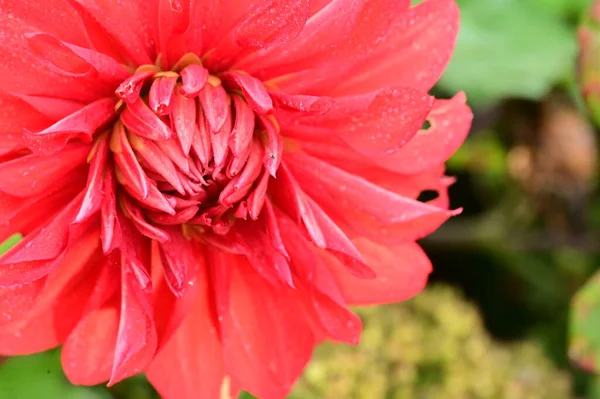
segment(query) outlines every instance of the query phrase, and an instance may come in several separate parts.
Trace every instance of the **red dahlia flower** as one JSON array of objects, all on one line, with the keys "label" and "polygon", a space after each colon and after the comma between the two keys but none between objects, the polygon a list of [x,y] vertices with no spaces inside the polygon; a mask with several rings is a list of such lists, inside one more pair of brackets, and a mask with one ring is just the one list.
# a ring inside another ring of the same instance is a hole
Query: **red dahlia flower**
[{"label": "red dahlia flower", "polygon": [[[458,26],[458,11],[453,0],[428,0],[411,9],[409,0],[5,0],[0,3],[0,240],[20,232],[25,238],[0,259],[0,355],[40,352],[62,344],[62,360],[67,377],[75,384],[114,383],[142,371],[165,398],[217,398],[245,389],[262,398],[284,398],[310,357],[314,346],[325,339],[357,343],[362,324],[347,306],[401,301],[416,294],[425,284],[431,265],[415,241],[434,230],[454,212],[448,210],[443,163],[464,139],[472,116],[461,93],[451,100],[437,100],[427,94],[450,58]],[[437,190],[439,197],[428,204],[415,200],[423,190]]]}]

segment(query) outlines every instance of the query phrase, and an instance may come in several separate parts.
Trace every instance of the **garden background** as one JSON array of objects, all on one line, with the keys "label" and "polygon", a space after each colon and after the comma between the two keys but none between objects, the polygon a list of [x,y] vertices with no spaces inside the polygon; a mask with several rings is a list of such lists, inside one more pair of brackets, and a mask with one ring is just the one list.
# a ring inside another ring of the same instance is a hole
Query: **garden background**
[{"label": "garden background", "polygon": [[[597,170],[597,135],[600,124],[600,0],[595,13],[590,0],[458,0],[462,24],[454,57],[434,93],[445,98],[460,90],[465,91],[476,116],[467,142],[448,163],[448,173],[459,179],[450,189],[453,207],[464,207],[463,212],[422,243],[436,267],[428,287],[420,296],[403,304],[358,310],[365,322],[365,331],[359,348],[328,344],[318,349],[314,359],[290,397],[296,399],[566,399],[577,398],[600,399],[600,378],[594,375],[600,360],[600,235],[600,195]],[[142,376],[111,387],[71,387],[62,373],[57,350],[43,354],[2,360],[0,367],[0,398],[31,399],[141,399],[157,397]]]}]

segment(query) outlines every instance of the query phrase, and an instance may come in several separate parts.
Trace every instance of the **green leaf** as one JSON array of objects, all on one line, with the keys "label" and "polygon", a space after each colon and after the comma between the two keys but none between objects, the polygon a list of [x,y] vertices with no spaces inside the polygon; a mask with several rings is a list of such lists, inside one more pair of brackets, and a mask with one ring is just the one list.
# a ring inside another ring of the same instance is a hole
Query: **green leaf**
[{"label": "green leaf", "polygon": [[597,272],[580,290],[575,296],[572,304],[571,315],[569,354],[572,360],[588,371],[598,371],[600,362],[600,272]]},{"label": "green leaf", "polygon": [[484,105],[504,97],[518,97],[536,99],[546,94],[552,85],[564,77],[574,66],[576,54],[576,36],[574,27],[570,27],[558,16],[548,12],[534,2],[523,0],[504,0],[466,1],[462,0],[461,5],[461,29],[454,55],[441,81],[441,87],[452,92],[459,90],[466,91],[471,102],[477,105]]},{"label": "green leaf", "polygon": [[22,239],[22,235],[18,234],[15,234],[10,237],[0,244],[0,255],[1,255],[15,245]]},{"label": "green leaf", "polygon": [[88,388],[72,386],[63,375],[60,364],[60,351],[52,351],[29,356],[9,358],[0,367],[0,398],[37,399],[41,398],[46,399],[110,399],[110,395],[106,391],[95,388]]}]

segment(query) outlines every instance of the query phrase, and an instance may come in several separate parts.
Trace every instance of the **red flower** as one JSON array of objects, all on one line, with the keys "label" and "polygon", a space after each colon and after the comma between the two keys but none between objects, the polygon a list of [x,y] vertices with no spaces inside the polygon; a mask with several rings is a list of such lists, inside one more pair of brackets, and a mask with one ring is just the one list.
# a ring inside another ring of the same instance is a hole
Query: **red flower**
[{"label": "red flower", "polygon": [[[19,231],[25,238],[0,259],[0,355],[28,354],[62,345],[62,362],[68,378],[76,384],[114,383],[143,370],[164,398],[215,398],[243,388],[262,398],[283,398],[311,356],[312,347],[326,339],[357,344],[362,323],[346,306],[400,301],[415,295],[425,284],[431,265],[415,241],[431,232],[454,213],[448,209],[443,163],[465,138],[471,118],[463,93],[450,100],[436,100],[427,94],[450,58],[458,26],[458,12],[453,0],[430,0],[410,9],[408,0],[53,0],[39,1],[5,0],[0,7],[0,211],[2,240]],[[423,190],[437,190],[439,198],[426,204],[415,200]],[[431,127],[419,131],[427,119]]]}]

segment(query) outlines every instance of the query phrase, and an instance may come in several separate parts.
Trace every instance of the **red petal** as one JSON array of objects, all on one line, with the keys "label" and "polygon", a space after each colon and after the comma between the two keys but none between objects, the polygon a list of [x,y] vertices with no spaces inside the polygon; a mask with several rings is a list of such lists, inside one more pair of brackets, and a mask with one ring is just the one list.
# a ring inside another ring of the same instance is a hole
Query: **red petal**
[{"label": "red petal", "polygon": [[272,0],[264,3],[247,14],[235,30],[235,40],[243,47],[250,46],[259,48],[279,45],[284,44],[297,37],[300,33],[308,18],[309,6],[309,1],[303,0],[294,0],[290,1],[276,0]]},{"label": "red petal", "polygon": [[287,212],[299,223],[303,224],[306,229],[311,240],[320,248],[328,249],[342,260],[350,272],[362,278],[370,278],[374,277],[373,271],[367,267],[356,249],[345,234],[318,205],[304,194],[288,170],[286,166],[282,166],[283,172],[272,186],[271,193],[274,197],[275,203]]},{"label": "red petal", "polygon": [[[53,36],[57,39],[83,47],[90,48],[90,42],[85,28],[80,17],[69,2],[61,0],[51,0],[42,6],[38,3],[26,3],[12,0],[3,4],[3,11],[0,17],[4,40],[0,43],[0,87],[7,91],[91,102],[105,96],[110,95],[111,89],[108,85],[99,84],[97,74],[86,62],[70,50],[64,48],[34,47],[28,45],[28,37],[43,32]],[[48,10],[52,10],[52,15],[48,16]]]},{"label": "red petal", "polygon": [[208,80],[209,74],[208,70],[201,65],[196,64],[192,64],[185,67],[180,73],[182,80],[181,94],[187,97],[193,98],[193,97],[197,96]]},{"label": "red petal", "polygon": [[178,60],[188,51],[186,41],[182,40],[186,37],[182,34],[187,31],[191,21],[191,12],[192,2],[188,0],[157,0],[158,12],[156,29],[157,37],[157,49],[161,57],[161,65],[164,70],[170,69],[174,64]]},{"label": "red petal", "polygon": [[232,116],[231,112],[226,112],[226,119],[219,131],[211,131],[210,134],[213,153],[213,158],[216,170],[220,170],[224,168],[226,164],[228,152],[228,144],[229,138],[231,134],[232,128]]},{"label": "red petal", "polygon": [[40,196],[27,199],[0,194],[0,233],[0,240],[3,241],[17,232],[25,236],[37,230],[40,226],[48,224],[62,209],[70,200],[83,190],[84,186],[84,182],[81,178],[84,172],[80,170],[75,170],[75,173],[79,174],[79,180],[73,179],[65,179],[58,181],[55,187]]},{"label": "red petal", "polygon": [[367,236],[379,242],[397,242],[421,238],[430,233],[455,212],[413,200],[384,189],[368,181],[325,163],[309,156],[293,153],[288,156],[288,163],[302,187],[329,215],[335,215],[336,220],[342,219],[363,236]]},{"label": "red petal", "polygon": [[112,0],[73,0],[82,8],[101,26],[106,40],[106,36],[112,37],[124,51],[126,58],[130,59],[132,63],[137,65],[152,64],[156,57],[154,45],[152,38],[156,25],[156,6],[140,1],[130,1],[116,5]]},{"label": "red petal", "polygon": [[181,230],[180,226],[166,229],[170,237],[170,241],[159,244],[161,258],[164,269],[165,277],[173,293],[178,297],[182,296],[188,286],[194,282],[197,269],[197,251],[193,248],[198,243],[185,238]]},{"label": "red petal", "polygon": [[399,245],[387,246],[379,245],[365,239],[360,239],[354,242],[367,262],[377,273],[377,278],[369,280],[358,279],[348,274],[337,261],[329,258],[328,262],[330,270],[334,275],[347,302],[352,305],[367,305],[393,303],[409,299],[421,291],[426,284],[428,276],[432,269],[431,263],[424,252],[417,244],[412,242]]},{"label": "red petal", "polygon": [[154,75],[156,71],[152,69],[153,70],[142,70],[135,73],[126,79],[119,85],[115,91],[116,96],[121,99],[127,103],[133,103],[138,100],[141,90],[145,82]]},{"label": "red petal", "polygon": [[17,328],[5,331],[0,330],[0,353],[4,356],[27,355],[48,350],[58,346],[61,342],[58,332],[53,328],[54,316],[51,312],[40,313],[39,317],[33,318],[31,322]]},{"label": "red petal", "polygon": [[197,124],[195,130],[195,134],[194,139],[192,142],[192,148],[194,152],[204,166],[208,166],[209,161],[212,159],[212,148],[210,142],[210,136],[205,118],[200,106],[197,113]]},{"label": "red petal", "polygon": [[108,253],[110,252],[120,244],[120,229],[118,225],[116,206],[116,183],[114,180],[112,168],[109,167],[104,176],[103,186],[104,196],[101,211],[101,237],[103,252]]},{"label": "red petal", "polygon": [[386,86],[405,85],[426,91],[430,90],[441,76],[453,52],[459,28],[459,10],[455,0],[429,0],[421,3],[394,19],[389,28],[389,34],[373,46],[370,57],[365,59],[349,72],[348,77],[336,92],[340,94],[360,93]]},{"label": "red petal", "polygon": [[183,195],[186,193],[178,176],[178,171],[172,161],[163,150],[164,146],[159,145],[154,141],[131,135],[129,138],[132,147],[136,152],[138,156],[144,161],[146,168],[149,168],[166,180],[170,184],[181,194]]},{"label": "red petal", "polygon": [[121,308],[119,325],[109,386],[144,370],[152,359],[157,348],[157,335],[151,309],[151,300],[149,295],[143,292],[136,279],[124,265],[122,265],[121,296]]},{"label": "red petal", "polygon": [[465,93],[460,93],[450,100],[435,100],[433,108],[427,118],[431,125],[429,129],[420,131],[402,148],[396,153],[388,157],[375,158],[375,163],[386,169],[406,174],[414,174],[423,172],[439,165],[446,161],[464,141],[469,131],[473,115],[466,103]]},{"label": "red petal", "polygon": [[219,204],[230,205],[237,202],[247,195],[252,188],[254,183],[259,176],[262,170],[262,160],[263,152],[260,144],[255,139],[251,150],[249,158],[242,172],[234,177],[221,192],[219,195]]},{"label": "red petal", "polygon": [[152,110],[159,115],[168,115],[170,108],[171,100],[174,94],[175,87],[179,76],[164,76],[155,79],[152,83],[149,93],[149,105]]},{"label": "red petal", "polygon": [[49,224],[42,226],[36,231],[27,236],[15,246],[0,258],[0,280],[0,286],[6,287],[16,284],[24,284],[38,279],[46,275],[55,268],[67,251],[69,244],[72,244],[87,227],[82,225],[72,226],[73,220],[81,203],[83,195],[81,193],[59,213]]},{"label": "red petal", "polygon": [[[34,53],[51,60],[51,68],[58,67],[72,73],[85,72],[95,72],[94,76],[97,80],[97,84],[101,86],[106,84],[111,86],[120,82],[127,78],[129,74],[126,68],[114,59],[102,53],[87,47],[82,47],[62,41],[47,33],[32,33],[27,35],[27,43]],[[55,57],[60,54],[66,55],[71,52],[80,58],[76,71],[67,61],[63,64],[61,58]]]},{"label": "red petal", "polygon": [[332,339],[353,344],[358,343],[360,335],[362,324],[359,318],[347,309],[343,296],[327,265],[319,256],[312,245],[306,240],[298,227],[287,217],[280,214],[279,222],[281,226],[286,247],[289,248],[294,273],[306,288],[308,295],[319,320],[327,335]]},{"label": "red petal", "polygon": [[[195,398],[221,398],[223,381],[226,374],[223,362],[223,354],[218,330],[214,323],[213,311],[210,307],[206,281],[203,277],[197,281],[199,293],[190,312],[181,325],[151,363],[147,371],[148,379],[164,399]],[[231,392],[231,397],[237,397],[238,392]]]},{"label": "red petal", "polygon": [[276,101],[279,106],[295,111],[307,114],[316,114],[320,115],[325,113],[332,107],[335,102],[334,98],[303,95],[293,95],[284,93],[280,91],[269,91],[270,96]]},{"label": "red petal", "polygon": [[255,49],[277,46],[281,46],[295,39],[301,32],[308,18],[310,1],[306,0],[267,0],[249,11],[228,35],[221,40],[214,50],[207,55],[204,60],[209,68],[224,69],[231,65],[233,60],[242,56]]},{"label": "red petal", "polygon": [[[17,99],[21,100],[29,105],[45,117],[53,121],[64,119],[70,115],[75,113],[83,108],[86,105],[75,101],[65,100],[59,98],[38,96],[21,94],[11,94]],[[27,127],[31,123],[25,122],[19,126],[13,131],[22,131],[24,127],[30,130],[41,130],[52,123],[47,123],[34,129]],[[6,119],[18,118],[19,116],[15,114],[11,114],[12,118],[8,118]],[[31,113],[27,115],[31,118]]]},{"label": "red petal", "polygon": [[0,315],[0,331],[6,331],[6,326],[15,323],[15,320],[19,320],[29,313],[35,306],[37,298],[44,286],[45,279],[40,279],[28,284],[14,286],[10,287],[0,288],[0,303],[3,309]]},{"label": "red petal", "polygon": [[121,231],[121,243],[120,247],[122,256],[121,261],[121,268],[127,268],[129,273],[128,278],[134,277],[142,288],[147,291],[151,289],[151,278],[149,269],[150,265],[150,243],[136,228],[132,222],[121,213],[119,213],[118,218]]},{"label": "red petal", "polygon": [[65,374],[71,383],[77,385],[95,385],[107,381],[110,377],[119,323],[119,313],[115,303],[89,313],[77,326],[68,337],[62,349],[62,364]]},{"label": "red petal", "polygon": [[206,120],[212,132],[216,132],[221,129],[231,111],[230,111],[226,92],[222,85],[216,86],[216,87],[211,84],[206,84],[199,94],[199,98],[203,109]]},{"label": "red petal", "polygon": [[50,155],[38,155],[34,154],[28,155],[6,162],[0,164],[0,175],[3,177],[0,180],[0,191],[12,195],[20,197],[32,197],[43,193],[52,188],[58,180],[68,174],[68,173],[84,163],[86,158],[92,147],[90,145],[78,144],[73,144],[65,147],[61,152],[60,156]]},{"label": "red petal", "polygon": [[90,164],[90,170],[89,170],[86,190],[81,207],[75,219],[76,223],[82,222],[101,209],[104,194],[103,189],[103,176],[108,156],[108,136],[104,134],[95,144],[95,154]]},{"label": "red petal", "polygon": [[273,109],[273,103],[269,94],[261,81],[253,77],[243,73],[237,72],[228,72],[221,75],[221,77],[227,82],[233,83],[241,89],[246,100],[253,110],[260,114],[265,114],[269,112]]},{"label": "red petal", "polygon": [[232,98],[235,109],[235,123],[229,139],[229,145],[234,155],[239,157],[244,153],[249,150],[251,144],[254,131],[255,121],[255,116],[248,104],[241,98],[233,94]]},{"label": "red petal", "polygon": [[106,98],[97,101],[86,106],[73,114],[66,117],[48,128],[38,132],[31,132],[25,128],[24,133],[24,138],[28,146],[32,151],[41,153],[52,154],[64,148],[67,142],[73,138],[77,138],[86,142],[90,142],[94,133],[99,129],[111,121],[115,116],[115,112],[114,107],[117,101],[112,98]]},{"label": "red petal", "polygon": [[178,138],[184,153],[188,155],[190,151],[194,137],[196,126],[196,104],[193,99],[189,99],[177,93],[173,96],[172,115],[173,121]]},{"label": "red petal", "polygon": [[[371,56],[373,47],[388,36],[401,34],[404,32],[392,32],[390,26],[394,19],[402,17],[410,5],[410,0],[347,1],[333,1],[308,21],[306,28],[297,40],[289,44],[289,52],[262,54],[248,60],[249,72],[263,80],[267,80],[275,77],[289,75],[289,78],[284,78],[282,90],[296,93],[311,94],[328,94],[335,86],[350,78],[349,71],[356,63],[367,60],[376,61]],[[309,73],[293,73],[298,71],[303,71]],[[382,84],[376,88],[388,86]]]},{"label": "red petal", "polygon": [[124,125],[136,135],[156,141],[166,140],[172,138],[174,135],[171,130],[142,100],[138,99],[139,100],[132,103],[128,103],[126,107],[121,114],[120,118]]},{"label": "red petal", "polygon": [[34,299],[30,306],[21,308],[14,307],[15,302],[14,298],[10,303],[13,307],[6,309],[13,322],[0,328],[0,335],[1,339],[0,352],[4,354],[27,354],[49,349],[62,342],[78,322],[84,309],[88,299],[94,290],[98,288],[95,284],[98,268],[90,268],[90,262],[95,262],[92,258],[93,254],[98,254],[98,231],[93,231],[78,242],[56,267],[54,271],[46,278],[21,287],[25,288],[14,290],[4,288],[14,295],[19,295],[19,303],[24,304],[29,299]]},{"label": "red petal", "polygon": [[262,209],[265,202],[268,185],[270,178],[269,173],[265,170],[264,170],[261,177],[258,181],[256,187],[248,197],[247,202],[248,209],[248,213],[252,219],[256,220],[258,217]]},{"label": "red petal", "polygon": [[410,88],[381,89],[368,94],[338,98],[331,109],[323,115],[303,118],[298,125],[285,127],[293,136],[302,138],[302,132],[313,134],[314,126],[328,129],[356,151],[367,156],[388,156],[399,150],[414,136],[424,123],[433,103],[434,98],[423,93]]},{"label": "red petal", "polygon": [[[277,48],[268,49],[251,55],[235,66],[254,75],[267,79],[277,76],[282,76],[291,71],[295,71],[306,66],[306,60],[310,61],[312,65],[323,62],[324,58],[346,48],[352,48],[356,54],[358,47],[354,42],[348,43],[348,38],[352,31],[357,28],[357,21],[360,12],[368,2],[364,0],[332,0],[324,7],[307,21],[300,35],[285,46],[285,52]],[[384,13],[374,13],[378,20],[372,22],[367,29],[363,29],[363,34],[356,36],[370,38],[374,27],[387,26],[379,20],[389,17]],[[311,7],[316,2],[311,1]]]},{"label": "red petal", "polygon": [[127,137],[126,131],[121,123],[117,123],[114,128],[111,136],[110,147],[113,154],[114,160],[117,166],[116,170],[122,177],[121,183],[143,199],[148,198],[150,189],[148,179],[135,154]]},{"label": "red petal", "polygon": [[259,117],[265,129],[268,141],[265,145],[265,155],[263,161],[265,167],[273,177],[275,177],[283,156],[283,139],[279,133],[278,129],[270,119],[260,115]]},{"label": "red petal", "polygon": [[141,234],[149,238],[158,242],[164,242],[169,241],[170,238],[168,233],[161,229],[146,221],[142,212],[133,204],[129,200],[124,198],[121,203],[122,209]]},{"label": "red petal", "polygon": [[222,336],[225,364],[226,368],[237,381],[249,392],[258,397],[265,399],[276,399],[285,397],[309,360],[316,341],[305,317],[302,305],[298,300],[295,290],[288,288],[275,289],[245,265],[240,257],[231,257],[229,264],[233,267],[231,280],[229,312],[218,315],[223,318],[222,327]]},{"label": "red petal", "polygon": [[256,222],[249,223],[239,222],[238,230],[241,234],[239,240],[243,242],[248,249],[245,253],[251,265],[265,278],[278,286],[282,283],[290,287],[294,287],[293,279],[289,265],[289,257],[281,240],[279,229],[276,220],[272,217],[270,217],[268,212],[264,212]]}]

